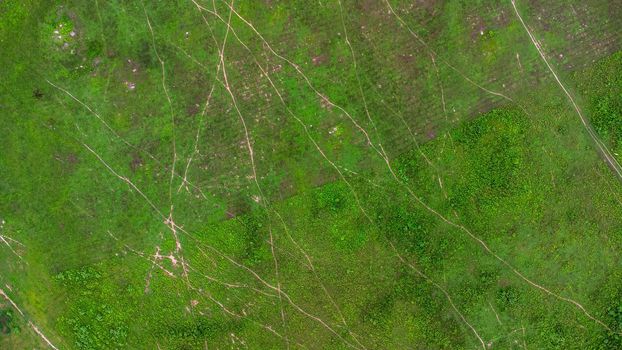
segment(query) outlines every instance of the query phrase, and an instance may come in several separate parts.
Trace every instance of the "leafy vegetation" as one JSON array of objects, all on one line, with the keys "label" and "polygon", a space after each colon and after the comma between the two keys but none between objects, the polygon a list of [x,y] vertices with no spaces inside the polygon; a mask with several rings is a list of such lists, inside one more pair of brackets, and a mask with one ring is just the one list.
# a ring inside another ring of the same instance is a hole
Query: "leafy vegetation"
[{"label": "leafy vegetation", "polygon": [[120,348],[126,346],[129,328],[127,324],[129,320],[127,312],[122,305],[108,304],[114,301],[114,292],[102,284],[103,278],[102,274],[97,270],[100,266],[89,266],[83,269],[63,271],[53,278],[67,289],[69,306],[66,316],[61,316],[58,321],[60,329],[72,338],[77,349],[101,349]]},{"label": "leafy vegetation", "polygon": [[581,91],[587,99],[590,119],[596,130],[611,146],[613,151],[618,155],[618,159],[622,159],[619,155],[622,154],[622,102],[622,61],[622,53],[618,52],[600,62],[594,67],[580,74],[582,83],[580,86]]},{"label": "leafy vegetation", "polygon": [[0,309],[0,318],[1,334],[5,335],[13,333],[19,333],[20,329],[18,324],[16,321],[14,311],[11,309]]}]

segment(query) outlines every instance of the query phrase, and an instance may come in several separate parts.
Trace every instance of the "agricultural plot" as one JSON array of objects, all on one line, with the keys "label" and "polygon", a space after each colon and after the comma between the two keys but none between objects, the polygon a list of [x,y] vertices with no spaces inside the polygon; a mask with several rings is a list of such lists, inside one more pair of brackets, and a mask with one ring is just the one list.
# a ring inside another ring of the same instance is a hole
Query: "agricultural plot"
[{"label": "agricultural plot", "polygon": [[272,1],[176,0],[158,1],[0,1],[0,318],[0,349],[110,349],[618,349],[622,347],[622,219],[622,40],[622,7],[614,1],[428,1],[364,0]]}]

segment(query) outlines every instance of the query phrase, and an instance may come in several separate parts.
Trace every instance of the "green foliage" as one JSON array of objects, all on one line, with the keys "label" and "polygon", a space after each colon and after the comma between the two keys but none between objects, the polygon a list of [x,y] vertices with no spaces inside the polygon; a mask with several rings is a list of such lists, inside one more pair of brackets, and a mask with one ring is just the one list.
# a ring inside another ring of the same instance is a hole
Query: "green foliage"
[{"label": "green foliage", "polygon": [[20,332],[20,327],[17,322],[15,313],[12,309],[0,309],[0,337],[3,335],[7,335],[12,333],[14,334]]},{"label": "green foliage", "polygon": [[496,207],[503,199],[517,194],[523,190],[522,184],[523,180],[520,176],[526,152],[525,136],[526,124],[525,115],[517,110],[505,109],[491,111],[472,123],[465,124],[453,137],[464,157],[460,184],[449,193],[452,206],[456,209],[467,209],[474,201],[479,205]]},{"label": "green foliage", "polygon": [[609,306],[606,310],[606,316],[609,320],[609,324],[612,330],[608,332],[598,347],[599,350],[609,350],[618,349],[622,348],[622,302]]},{"label": "green foliage", "polygon": [[157,331],[160,335],[164,336],[169,342],[181,348],[187,347],[191,348],[202,347],[206,341],[210,342],[224,335],[228,335],[234,332],[238,332],[243,324],[242,322],[234,321],[213,320],[201,317],[191,318],[180,319],[176,318],[165,324]]},{"label": "green foliage", "polygon": [[106,281],[100,271],[102,266],[88,266],[80,269],[61,272],[53,278],[63,285],[69,294],[71,303],[66,314],[58,318],[59,328],[72,338],[77,349],[99,349],[122,348],[127,345],[129,332],[127,312],[116,297],[117,290],[110,286],[105,285]]},{"label": "green foliage", "polygon": [[496,299],[497,303],[503,311],[510,310],[514,307],[518,305],[520,301],[520,290],[514,286],[511,285],[499,288],[498,287],[496,294]]},{"label": "green foliage", "polygon": [[102,277],[96,268],[91,266],[89,266],[76,270],[65,271],[58,274],[53,278],[60,282],[65,286],[70,286],[75,287],[80,286],[89,289],[96,287],[98,280]]},{"label": "green foliage", "polygon": [[389,320],[395,304],[395,297],[393,293],[386,293],[388,294],[379,295],[376,299],[371,301],[366,305],[364,306],[363,311],[362,317],[364,321],[370,323],[374,326],[379,326],[383,325],[386,326],[387,321]]},{"label": "green foliage", "polygon": [[363,219],[353,220],[346,220],[339,221],[334,223],[330,230],[330,235],[336,247],[344,251],[349,252],[356,251],[364,246],[369,241],[374,237],[373,231],[360,222]]},{"label": "green foliage", "polygon": [[264,242],[267,238],[269,229],[265,220],[265,216],[261,213],[253,210],[249,215],[245,215],[240,218],[243,229],[239,232],[240,238],[244,244],[241,258],[252,265],[259,263],[259,262],[266,257],[262,254],[262,247]]},{"label": "green foliage", "polygon": [[587,98],[589,102],[588,106],[589,116],[592,123],[597,132],[610,144],[614,151],[618,152],[622,146],[622,52],[618,52],[599,62],[592,68],[578,74],[582,78],[580,86],[581,91]]},{"label": "green foliage", "polygon": [[94,59],[104,54],[104,50],[102,42],[98,40],[89,40],[86,45],[87,55],[90,59]]},{"label": "green foliage", "polygon": [[28,13],[28,6],[27,2],[17,1],[4,1],[0,3],[0,38],[3,42],[11,39],[7,35],[14,33],[19,28],[18,26],[26,17]]},{"label": "green foliage", "polygon": [[419,264],[430,265],[434,265],[438,264],[442,261],[448,242],[442,237],[436,236],[433,222],[430,217],[419,210],[406,206],[389,206],[380,211],[378,215],[379,224],[388,240],[389,240],[402,250],[415,255]]},{"label": "green foliage", "polygon": [[345,208],[348,207],[349,191],[346,185],[342,183],[331,183],[314,191],[314,195],[315,203],[314,207],[316,212],[325,211],[332,214],[336,214],[340,212]]}]

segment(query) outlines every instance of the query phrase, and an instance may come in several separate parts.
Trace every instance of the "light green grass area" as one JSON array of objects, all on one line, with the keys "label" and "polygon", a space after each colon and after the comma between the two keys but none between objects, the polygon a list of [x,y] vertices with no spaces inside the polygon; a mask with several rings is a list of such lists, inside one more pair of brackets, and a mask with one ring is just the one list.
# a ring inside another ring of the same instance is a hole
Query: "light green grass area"
[{"label": "light green grass area", "polygon": [[[509,1],[193,1],[4,1],[0,8],[0,349],[133,349],[622,349],[622,188],[620,179],[605,163],[568,98],[543,61]],[[622,162],[622,56],[620,52],[622,8],[598,0],[551,3],[524,0],[515,5],[561,81],[613,156]]]}]

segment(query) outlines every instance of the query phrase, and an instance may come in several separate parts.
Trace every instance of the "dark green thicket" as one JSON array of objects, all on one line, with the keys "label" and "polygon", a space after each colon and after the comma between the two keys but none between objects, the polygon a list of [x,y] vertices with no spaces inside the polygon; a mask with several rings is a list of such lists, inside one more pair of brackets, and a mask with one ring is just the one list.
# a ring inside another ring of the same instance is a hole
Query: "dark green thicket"
[{"label": "dark green thicket", "polygon": [[410,205],[405,203],[395,203],[382,209],[377,215],[378,225],[387,238],[403,251],[413,254],[417,257],[417,262],[426,266],[433,266],[439,264],[443,259],[444,254],[449,243],[446,238],[436,234],[434,221],[429,214],[425,213],[419,208],[414,208]]},{"label": "dark green thicket", "polygon": [[592,344],[592,349],[605,350],[622,349],[622,293],[617,272],[610,277],[612,278],[600,288],[602,295],[602,306],[601,308],[604,319],[612,331],[604,331],[594,337]]},{"label": "dark green thicket", "polygon": [[224,322],[203,317],[189,317],[185,319],[174,318],[164,325],[158,331],[164,338],[168,339],[169,343],[176,348],[183,349],[194,349],[198,347],[204,346],[205,342],[210,342],[217,338],[239,331],[244,323],[232,320]]},{"label": "dark green thicket", "polygon": [[605,349],[609,350],[618,349],[622,348],[622,335],[620,334],[622,331],[622,300],[616,305],[612,305],[607,308],[606,313],[607,318],[609,321],[612,328],[612,332],[608,332],[607,337],[601,342],[600,349]]},{"label": "dark green thicket", "polygon": [[[582,94],[586,97],[588,104],[586,109],[589,117],[594,127],[601,137],[611,146],[613,151],[619,154],[622,149],[622,52],[618,52],[611,56],[598,62],[594,67],[577,74],[580,79],[579,88]],[[622,159],[619,155],[617,159]]]},{"label": "dark green thicket", "polygon": [[128,339],[129,331],[128,323],[129,319],[128,314],[129,310],[111,297],[117,293],[125,293],[129,291],[107,284],[101,271],[101,266],[89,266],[80,269],[64,271],[53,278],[65,288],[70,302],[69,307],[69,315],[61,317],[58,321],[60,329],[71,338],[78,349],[104,349],[126,347]]},{"label": "dark green thicket", "polygon": [[463,184],[452,192],[451,200],[455,208],[463,208],[470,205],[469,202],[473,200],[483,205],[492,204],[499,198],[510,196],[520,190],[520,169],[525,153],[526,146],[524,142],[527,122],[525,114],[518,110],[503,109],[490,112],[461,128],[455,135],[454,139],[458,148],[465,154],[465,165],[461,170],[465,172],[459,175],[463,180]]},{"label": "dark green thicket", "polygon": [[241,258],[245,260],[249,264],[253,265],[261,261],[262,257],[259,252],[264,243],[264,241],[268,239],[268,230],[270,229],[267,224],[266,218],[263,212],[254,211],[238,219],[241,221],[243,229],[238,233],[241,236],[239,238],[244,242],[244,246]]},{"label": "dark green thicket", "polygon": [[314,202],[313,209],[315,213],[319,214],[325,212],[334,215],[338,214],[343,209],[351,205],[348,201],[350,196],[349,188],[343,183],[340,182],[336,183],[328,184],[313,192],[314,196],[313,197]]},{"label": "dark green thicket", "polygon": [[13,309],[5,308],[0,309],[0,337],[13,333],[19,333],[20,329],[19,325],[17,321],[15,313]]}]

